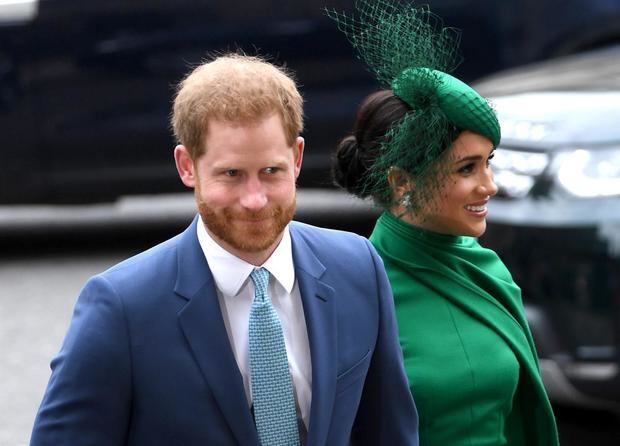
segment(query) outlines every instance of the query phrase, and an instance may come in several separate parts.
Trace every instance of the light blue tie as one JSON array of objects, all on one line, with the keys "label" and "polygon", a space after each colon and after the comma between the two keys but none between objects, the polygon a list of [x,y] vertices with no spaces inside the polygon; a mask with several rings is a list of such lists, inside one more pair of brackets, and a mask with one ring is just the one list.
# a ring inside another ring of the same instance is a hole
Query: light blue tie
[{"label": "light blue tie", "polygon": [[254,269],[250,276],[255,286],[255,295],[249,318],[249,348],[251,383],[255,420],[259,438],[262,446],[292,446],[300,444],[292,380],[289,369],[283,333],[279,318],[272,304],[267,291],[270,273],[264,268]]}]

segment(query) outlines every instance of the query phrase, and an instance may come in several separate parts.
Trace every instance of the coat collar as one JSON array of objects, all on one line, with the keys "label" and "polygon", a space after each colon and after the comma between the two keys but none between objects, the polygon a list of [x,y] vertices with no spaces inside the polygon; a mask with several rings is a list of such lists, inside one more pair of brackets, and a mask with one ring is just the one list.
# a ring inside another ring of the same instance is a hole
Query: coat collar
[{"label": "coat collar", "polygon": [[308,445],[321,445],[326,443],[334,403],[337,372],[337,323],[335,307],[334,289],[321,279],[327,269],[316,255],[307,236],[304,226],[296,223],[290,223],[294,263],[303,305],[309,339],[312,365],[312,396],[310,418],[310,425],[308,431]]},{"label": "coat collar", "polygon": [[216,293],[214,281],[206,260],[198,242],[196,234],[197,217],[181,235],[177,251],[177,281],[174,290],[180,297],[188,301],[184,308],[178,313],[179,322],[196,360],[220,408],[239,444],[258,445],[258,438],[248,405],[241,375],[239,371],[229,342]]}]

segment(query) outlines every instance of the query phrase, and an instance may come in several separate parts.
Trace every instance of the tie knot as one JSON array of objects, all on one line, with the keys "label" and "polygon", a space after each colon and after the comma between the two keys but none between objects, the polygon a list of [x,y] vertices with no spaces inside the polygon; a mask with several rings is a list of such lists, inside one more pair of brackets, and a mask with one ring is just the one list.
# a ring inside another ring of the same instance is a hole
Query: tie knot
[{"label": "tie knot", "polygon": [[254,269],[250,275],[255,287],[256,293],[266,294],[268,285],[269,277],[269,272],[264,268],[258,268]]}]

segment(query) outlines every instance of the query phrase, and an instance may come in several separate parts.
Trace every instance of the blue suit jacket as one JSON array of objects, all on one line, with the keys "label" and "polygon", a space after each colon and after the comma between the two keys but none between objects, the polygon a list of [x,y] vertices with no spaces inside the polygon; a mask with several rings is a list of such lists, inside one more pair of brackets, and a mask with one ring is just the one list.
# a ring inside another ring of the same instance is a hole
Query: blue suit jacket
[{"label": "blue suit jacket", "polygon": [[[115,445],[259,445],[241,378],[224,325],[211,272],[196,238],[196,220],[180,235],[134,257],[89,280],[82,291],[60,353],[52,362],[52,374],[34,426],[30,445],[62,446]],[[307,445],[417,445],[417,416],[403,367],[390,288],[379,257],[366,239],[353,234],[317,228],[292,221],[290,226],[296,277],[300,288],[309,338],[312,367],[312,396]]]}]

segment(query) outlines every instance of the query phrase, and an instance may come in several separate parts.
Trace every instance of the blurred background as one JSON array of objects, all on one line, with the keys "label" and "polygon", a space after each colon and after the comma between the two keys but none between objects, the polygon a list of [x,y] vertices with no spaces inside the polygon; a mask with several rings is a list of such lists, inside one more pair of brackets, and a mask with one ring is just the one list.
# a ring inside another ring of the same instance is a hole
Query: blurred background
[{"label": "blurred background", "polygon": [[[299,220],[369,235],[378,212],[371,204],[350,198],[332,187],[329,172],[330,156],[338,140],[350,130],[357,106],[365,95],[379,88],[341,34],[323,12],[324,7],[350,11],[354,0],[299,1],[97,0],[0,0],[0,253],[0,446],[27,445],[31,426],[49,375],[49,362],[59,348],[81,286],[89,276],[182,230],[194,217],[194,199],[178,179],[172,156],[174,144],[168,122],[174,86],[189,69],[210,54],[236,50],[266,56],[294,71],[306,103],[306,150],[299,185]],[[620,124],[620,2],[614,0],[430,0],[424,2],[449,26],[460,29],[463,60],[455,74],[488,97],[501,119],[503,138],[492,164],[500,191],[489,209],[489,229],[480,242],[498,251],[520,286],[540,357],[543,376],[560,420],[562,445],[617,445],[620,433]]]}]

